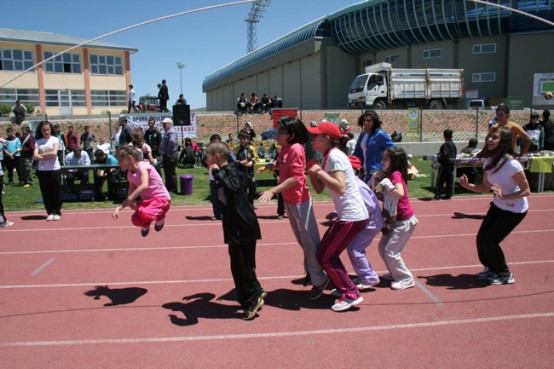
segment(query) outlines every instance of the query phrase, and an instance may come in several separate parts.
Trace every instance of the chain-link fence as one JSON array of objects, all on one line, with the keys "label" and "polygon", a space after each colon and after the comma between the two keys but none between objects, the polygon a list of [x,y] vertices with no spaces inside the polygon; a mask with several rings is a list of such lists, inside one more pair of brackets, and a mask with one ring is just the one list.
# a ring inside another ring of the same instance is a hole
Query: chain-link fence
[{"label": "chain-link fence", "polygon": [[[403,142],[443,142],[443,130],[450,127],[454,132],[454,141],[466,141],[475,137],[482,143],[488,130],[488,124],[494,116],[494,111],[490,110],[420,110],[418,124],[409,124],[408,110],[379,110],[378,114],[382,122],[382,128],[390,135],[395,131],[402,132]],[[197,142],[207,143],[211,134],[219,133],[224,141],[230,132],[236,138],[238,131],[243,128],[247,121],[251,122],[257,135],[255,141],[261,140],[261,133],[273,127],[273,122],[270,114],[246,114],[238,116],[231,112],[202,112],[196,113],[197,135]],[[72,125],[78,137],[84,130],[84,125],[89,126],[92,134],[100,141],[108,142],[113,135],[114,126],[119,116],[100,116],[61,117],[47,116],[48,120],[55,124],[60,124],[62,132],[67,132],[67,127]],[[319,122],[327,118],[345,119],[349,122],[349,126],[357,137],[361,131],[357,121],[361,114],[360,110],[330,110],[324,111],[304,110],[298,112],[298,116],[307,126],[312,121]],[[529,111],[512,111],[509,119],[521,125],[526,124],[529,120]],[[0,136],[5,137],[6,127],[13,127],[16,132],[20,130],[18,126],[9,122],[1,122],[0,127]],[[45,116],[36,116],[29,119],[40,121]]]}]

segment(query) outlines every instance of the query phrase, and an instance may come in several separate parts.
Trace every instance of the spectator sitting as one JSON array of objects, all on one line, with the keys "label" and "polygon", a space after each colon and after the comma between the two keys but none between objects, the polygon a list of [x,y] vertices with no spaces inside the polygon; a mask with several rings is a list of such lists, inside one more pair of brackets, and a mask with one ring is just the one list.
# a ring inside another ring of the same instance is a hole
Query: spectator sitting
[{"label": "spectator sitting", "polygon": [[258,112],[260,105],[259,100],[256,94],[256,93],[253,92],[249,100],[249,106],[250,113],[254,113]]},{"label": "spectator sitting", "polygon": [[247,98],[246,98],[244,93],[241,93],[240,97],[237,100],[237,114],[240,115],[247,113],[250,109],[250,103]]},{"label": "spectator sitting", "polygon": [[462,154],[468,154],[468,155],[472,154],[473,151],[476,150],[478,142],[476,138],[470,138],[467,146],[463,147],[461,151]]},{"label": "spectator sitting", "polygon": [[260,107],[261,113],[265,113],[270,111],[272,100],[264,93],[261,100],[260,105]]},{"label": "spectator sitting", "polygon": [[[91,162],[90,158],[87,152],[82,150],[79,146],[71,152],[66,156],[64,162],[66,166],[72,165],[85,166],[90,166]],[[75,179],[80,180],[81,184],[89,184],[89,176],[88,169],[71,169],[66,171],[66,180],[68,184],[74,184]]]},{"label": "spectator sitting", "polygon": [[[482,170],[482,168],[472,167],[461,167],[456,169],[456,177],[460,178],[461,176],[465,174],[471,183],[475,182],[476,174]],[[471,157],[475,156],[480,150],[477,149],[478,142],[476,138],[469,139],[468,145],[463,148],[460,153],[464,155]]]},{"label": "spectator sitting", "polygon": [[111,150],[110,143],[104,141],[104,138],[100,137],[97,145],[96,146],[95,150],[98,149],[100,149],[106,153],[109,154]]},{"label": "spectator sitting", "polygon": [[184,167],[194,168],[196,163],[196,155],[197,151],[193,145],[192,141],[190,137],[186,137],[188,138],[185,138],[185,145],[182,150],[179,159],[179,163]]},{"label": "spectator sitting", "polygon": [[[102,189],[105,182],[108,181],[108,199],[115,201],[117,200],[117,190],[115,185],[117,181],[117,179],[121,172],[119,167],[114,167],[112,168],[100,169],[94,172],[95,192],[95,198],[99,199],[103,198]],[[104,164],[117,166],[119,161],[112,154],[107,154],[100,149],[97,149],[94,154],[94,164]]]}]

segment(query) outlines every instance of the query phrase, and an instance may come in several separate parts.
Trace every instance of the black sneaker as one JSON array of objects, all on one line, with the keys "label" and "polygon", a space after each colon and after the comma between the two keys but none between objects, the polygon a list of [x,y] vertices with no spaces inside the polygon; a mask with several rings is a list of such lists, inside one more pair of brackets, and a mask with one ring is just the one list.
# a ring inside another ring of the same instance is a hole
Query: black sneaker
[{"label": "black sneaker", "polygon": [[141,228],[140,232],[143,237],[145,237],[149,234],[150,228]]},{"label": "black sneaker", "polygon": [[263,298],[259,297],[258,298],[255,304],[251,305],[248,309],[246,309],[242,317],[243,320],[251,320],[255,318],[258,312],[264,304],[264,302]]},{"label": "black sneaker", "polygon": [[154,226],[155,231],[158,232],[162,230],[164,226],[165,222],[165,221],[163,218],[160,223],[156,222]]},{"label": "black sneaker", "polygon": [[309,294],[309,297],[307,297],[311,300],[316,300],[321,297],[325,289],[329,283],[329,278],[327,278],[325,282],[320,286],[313,286]]},{"label": "black sneaker", "polygon": [[302,285],[306,287],[307,286],[311,285],[312,284],[311,279],[311,277],[309,273],[308,272],[305,276],[304,280],[302,281]]}]

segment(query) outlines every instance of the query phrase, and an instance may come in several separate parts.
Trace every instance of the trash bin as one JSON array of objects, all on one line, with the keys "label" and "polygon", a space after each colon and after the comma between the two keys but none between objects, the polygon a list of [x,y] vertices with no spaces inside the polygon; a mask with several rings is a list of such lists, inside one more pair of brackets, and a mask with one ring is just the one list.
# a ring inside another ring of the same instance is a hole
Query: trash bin
[{"label": "trash bin", "polygon": [[191,195],[192,193],[192,188],[194,175],[182,175],[180,176],[181,190],[181,195]]}]

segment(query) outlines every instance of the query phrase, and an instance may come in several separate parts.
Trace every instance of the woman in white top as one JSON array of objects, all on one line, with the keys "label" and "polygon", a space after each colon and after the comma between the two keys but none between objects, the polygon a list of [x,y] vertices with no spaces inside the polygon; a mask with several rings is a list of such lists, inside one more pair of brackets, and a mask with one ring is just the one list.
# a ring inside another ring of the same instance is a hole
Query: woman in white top
[{"label": "woman in white top", "polygon": [[530,193],[529,185],[522,166],[516,158],[512,148],[512,134],[510,130],[503,127],[495,127],[489,132],[486,138],[486,146],[478,156],[485,158],[483,183],[477,185],[469,183],[465,173],[459,180],[461,186],[474,192],[486,193],[492,190],[494,195],[493,201],[482,223],[477,236],[477,247],[479,259],[486,269],[476,275],[477,279],[485,280],[490,284],[500,285],[514,283],[514,278],[507,264],[500,244],[525,217],[528,210],[528,203],[526,198]]},{"label": "woman in white top", "polygon": [[59,139],[51,134],[54,130],[52,123],[46,121],[41,121],[38,126],[35,134],[36,142],[33,159],[38,161],[37,174],[44,205],[48,215],[46,221],[56,221],[60,220],[61,216],[62,201],[61,196],[61,171],[57,153],[59,148]]}]

